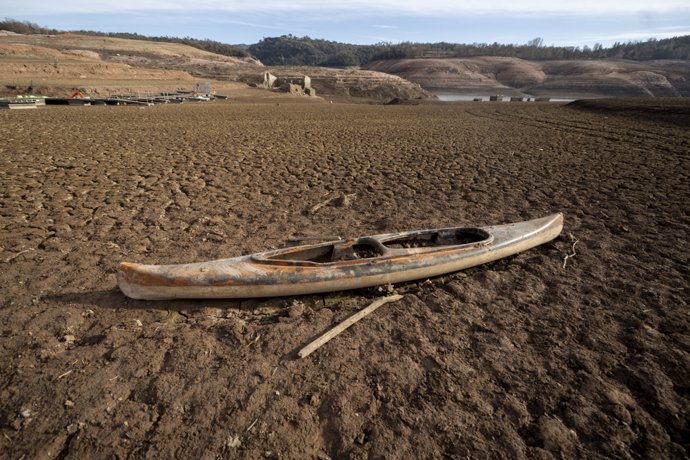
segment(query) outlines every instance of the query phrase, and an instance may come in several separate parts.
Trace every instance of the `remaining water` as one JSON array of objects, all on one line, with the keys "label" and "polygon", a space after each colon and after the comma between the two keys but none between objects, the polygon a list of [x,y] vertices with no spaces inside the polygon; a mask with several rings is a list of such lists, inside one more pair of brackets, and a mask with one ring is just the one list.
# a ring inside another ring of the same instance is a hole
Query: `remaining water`
[{"label": "remaining water", "polygon": [[[489,101],[491,96],[485,95],[463,95],[459,94],[439,93],[434,94],[442,101],[446,101],[450,102],[457,101],[468,101],[470,102],[476,99],[480,99],[482,101]],[[571,102],[576,99],[571,98],[557,97],[550,97],[550,102]],[[510,96],[503,96],[503,102],[510,102]],[[534,96],[529,96],[532,101],[534,100]],[[528,96],[525,96],[525,101]]]}]

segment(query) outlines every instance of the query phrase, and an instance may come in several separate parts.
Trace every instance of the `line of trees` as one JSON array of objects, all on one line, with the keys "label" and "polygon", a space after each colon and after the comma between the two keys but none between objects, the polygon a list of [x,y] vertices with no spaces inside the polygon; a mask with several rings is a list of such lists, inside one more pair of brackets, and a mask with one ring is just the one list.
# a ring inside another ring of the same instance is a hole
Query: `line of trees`
[{"label": "line of trees", "polygon": [[[597,43],[593,46],[575,47],[544,46],[544,39],[537,37],[522,45],[513,44],[485,43],[462,44],[442,42],[438,43],[425,43],[405,42],[396,44],[388,43],[379,43],[372,45],[357,45],[290,35],[266,38],[244,49],[240,47],[206,39],[146,36],[135,33],[106,33],[90,31],[73,31],[81,34],[163,42],[181,43],[200,49],[223,55],[238,57],[254,56],[267,65],[296,65],[342,67],[365,65],[376,60],[413,58],[497,56],[537,60],[600,59],[606,58],[640,60],[665,59],[690,59],[690,35],[659,40],[653,39],[643,42],[616,43],[608,49]],[[7,30],[23,34],[56,34],[61,32],[54,29],[45,28],[32,23],[7,19],[0,22],[0,30]]]},{"label": "line of trees", "polygon": [[20,21],[8,18],[5,18],[5,20],[0,22],[0,30],[4,30],[21,34],[54,34],[61,33],[57,30],[44,27],[38,25],[27,21]]},{"label": "line of trees", "polygon": [[226,44],[208,39],[197,39],[189,37],[182,38],[165,36],[147,36],[134,33],[107,33],[81,30],[77,30],[72,33],[94,36],[101,36],[148,41],[159,42],[167,42],[183,44],[202,50],[222,55],[236,57],[248,57],[249,53],[242,49],[235,46]]},{"label": "line of trees", "polygon": [[[158,42],[168,42],[184,44],[199,49],[222,55],[237,57],[246,57],[250,55],[244,50],[238,47],[207,39],[197,39],[189,37],[180,38],[176,37],[160,36],[147,36],[134,33],[108,33],[85,30],[70,31],[70,32],[84,35],[109,37],[140,40]],[[11,19],[6,19],[0,22],[0,29],[22,34],[56,34],[65,32],[54,29],[46,28],[30,22]]]},{"label": "line of trees", "polygon": [[538,37],[522,45],[493,43],[460,44],[443,42],[437,43],[425,43],[405,42],[396,44],[382,43],[371,45],[354,45],[289,35],[278,37],[265,38],[256,44],[249,46],[247,50],[266,65],[301,65],[338,66],[364,65],[372,61],[389,59],[454,57],[461,58],[485,56],[511,57],[534,60],[602,59],[606,58],[640,60],[663,59],[690,59],[690,36],[685,36],[659,40],[653,39],[643,42],[615,43],[611,48],[604,48],[599,42],[593,46],[575,47],[544,46],[543,39]]}]

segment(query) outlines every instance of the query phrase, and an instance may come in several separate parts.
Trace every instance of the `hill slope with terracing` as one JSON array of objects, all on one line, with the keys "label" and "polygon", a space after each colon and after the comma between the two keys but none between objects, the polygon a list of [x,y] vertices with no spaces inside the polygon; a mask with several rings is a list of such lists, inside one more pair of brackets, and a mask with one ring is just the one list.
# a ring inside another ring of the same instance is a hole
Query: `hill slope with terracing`
[{"label": "hill slope with terracing", "polygon": [[367,69],[394,74],[421,85],[425,89],[437,92],[500,92],[506,94],[526,94],[538,96],[562,96],[581,97],[604,96],[690,96],[690,61],[672,60],[639,61],[619,60],[580,60],[532,61],[515,58],[491,57],[470,58],[408,59],[376,61],[368,65]]},{"label": "hill slope with terracing", "polygon": [[251,57],[241,58],[219,55],[178,43],[157,42],[66,33],[53,35],[25,35],[0,31],[0,95],[12,96],[22,92],[40,95],[64,95],[76,90],[84,90],[93,95],[108,95],[121,93],[174,91],[181,88],[191,89],[199,82],[210,82],[215,90],[225,92],[250,88],[247,84],[259,81],[263,72],[267,70],[280,75],[310,75],[318,96],[388,100],[393,98],[412,99],[423,99],[434,97],[418,85],[391,74],[367,70],[312,67],[266,67],[259,61]]}]

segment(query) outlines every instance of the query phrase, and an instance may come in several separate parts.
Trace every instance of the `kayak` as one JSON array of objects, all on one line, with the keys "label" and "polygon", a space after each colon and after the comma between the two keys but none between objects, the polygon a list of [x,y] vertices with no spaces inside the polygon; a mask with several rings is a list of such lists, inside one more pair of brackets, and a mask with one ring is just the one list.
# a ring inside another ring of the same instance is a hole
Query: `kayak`
[{"label": "kayak", "polygon": [[118,284],[123,293],[131,298],[153,300],[189,298],[247,298],[289,296],[347,290],[409,281],[434,277],[497,260],[535,247],[553,239],[561,233],[564,215],[558,213],[541,218],[522,222],[482,227],[456,227],[383,234],[290,247],[237,257],[204,262],[170,265],[150,265],[122,262],[118,269]]}]

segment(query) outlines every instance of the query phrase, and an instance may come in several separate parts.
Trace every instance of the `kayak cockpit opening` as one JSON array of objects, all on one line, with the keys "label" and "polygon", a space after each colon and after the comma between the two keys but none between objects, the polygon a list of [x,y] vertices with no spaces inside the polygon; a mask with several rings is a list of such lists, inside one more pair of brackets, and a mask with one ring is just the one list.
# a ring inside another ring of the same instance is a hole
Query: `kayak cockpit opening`
[{"label": "kayak cockpit opening", "polygon": [[374,239],[370,238],[361,238],[356,240],[343,241],[330,244],[291,249],[287,249],[261,259],[267,261],[280,262],[278,261],[292,262],[323,263],[374,258],[384,255],[387,250],[381,243]]},{"label": "kayak cockpit opening", "polygon": [[334,252],[331,261],[333,262],[351,260],[368,259],[382,256],[386,254],[387,250],[378,240],[368,237],[363,237],[353,241],[348,241],[338,244],[339,243],[334,244]]},{"label": "kayak cockpit opening", "polygon": [[288,261],[301,262],[324,263],[331,262],[334,250],[334,245],[330,244],[325,245],[294,250],[286,250],[265,258],[265,260],[272,261]]},{"label": "kayak cockpit opening", "polygon": [[456,228],[436,231],[430,231],[415,233],[388,240],[383,243],[388,249],[426,248],[429,247],[450,246],[481,243],[489,243],[492,239],[492,235],[488,232],[479,228]]},{"label": "kayak cockpit opening", "polygon": [[[478,228],[450,228],[448,229],[423,231],[410,233],[381,240],[371,237],[365,237],[331,243],[300,247],[288,248],[259,256],[252,256],[255,261],[277,264],[304,265],[325,264],[337,262],[365,260],[385,256],[396,256],[420,253],[414,249],[438,248],[468,245],[482,245],[493,241],[493,236],[485,230]],[[411,251],[405,252],[406,248]]]}]

